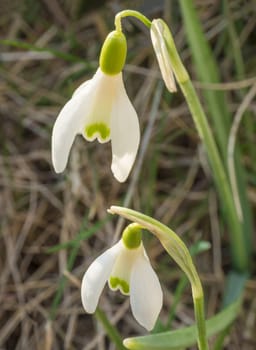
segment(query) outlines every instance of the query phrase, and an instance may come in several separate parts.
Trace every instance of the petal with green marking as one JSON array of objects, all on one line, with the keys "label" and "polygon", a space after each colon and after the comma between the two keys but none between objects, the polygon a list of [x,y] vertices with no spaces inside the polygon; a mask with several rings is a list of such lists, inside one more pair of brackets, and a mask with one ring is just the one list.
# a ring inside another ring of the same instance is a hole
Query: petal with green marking
[{"label": "petal with green marking", "polygon": [[142,254],[142,249],[141,244],[138,248],[132,249],[127,249],[124,245],[123,241],[121,239],[121,247],[120,252],[117,258],[113,267],[109,281],[108,281],[110,289],[115,290],[119,289],[122,294],[128,295],[130,291],[130,284],[131,270],[133,266],[136,262],[138,255]]}]

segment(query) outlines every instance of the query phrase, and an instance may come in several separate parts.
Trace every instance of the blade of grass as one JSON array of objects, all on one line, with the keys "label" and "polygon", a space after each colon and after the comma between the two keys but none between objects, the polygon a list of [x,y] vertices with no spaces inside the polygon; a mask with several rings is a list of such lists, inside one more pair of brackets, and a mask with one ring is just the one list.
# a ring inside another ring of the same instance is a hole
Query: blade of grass
[{"label": "blade of grass", "polygon": [[[226,45],[227,56],[230,56],[230,59],[234,60],[234,66],[237,79],[245,79],[245,66],[237,32],[230,8],[230,4],[227,0],[223,0],[223,5],[224,15],[227,22],[227,28],[228,38],[230,45]],[[254,169],[256,164],[255,159],[254,142],[254,136],[255,128],[253,120],[253,115],[249,111],[245,111],[243,116],[244,122],[245,127],[244,128],[245,138],[247,142],[246,146],[248,154]],[[248,250],[252,249],[251,248],[251,238],[250,231],[251,229],[248,225],[248,223],[252,222],[252,215],[251,211],[247,209],[243,211],[243,215],[246,215],[244,222],[246,226],[244,230],[248,237]],[[246,199],[246,195],[242,189],[241,180],[244,176],[243,174],[237,175],[237,181],[239,184],[238,188],[239,192],[239,197],[241,198],[241,202],[244,206]],[[242,101],[246,94],[246,89],[241,89],[238,92]],[[240,167],[236,163],[236,172],[240,173]],[[238,158],[236,162],[238,164]],[[249,235],[247,234],[249,231]],[[235,116],[234,121],[235,123]]]},{"label": "blade of grass", "polygon": [[95,65],[91,63],[86,62],[85,60],[80,57],[51,48],[44,47],[40,47],[26,42],[15,40],[11,40],[1,39],[0,42],[1,45],[14,47],[32,51],[39,52],[46,52],[51,54],[55,57],[60,58],[66,61],[76,63],[83,63],[88,69],[89,70],[95,69]]},{"label": "blade of grass", "polygon": [[[213,55],[209,44],[204,34],[196,11],[193,4],[193,1],[182,0],[179,2],[184,22],[185,28],[189,46],[190,46],[192,57],[194,61],[197,74],[201,82],[210,83],[219,83],[221,80],[217,64]],[[226,157],[227,135],[231,120],[224,94],[220,91],[216,91],[204,89],[203,93],[208,106],[208,110],[213,120],[213,123],[215,130],[216,139],[220,149],[223,161]]]},{"label": "blade of grass", "polygon": [[227,22],[227,28],[230,45],[226,46],[229,51],[227,54],[229,54],[234,59],[235,67],[237,78],[242,79],[245,75],[245,70],[242,53],[239,43],[239,39],[236,32],[235,25],[233,21],[232,15],[229,4],[227,0],[223,0],[223,5],[224,15]]},{"label": "blade of grass", "polygon": [[[239,274],[234,271],[231,271],[228,276],[227,278],[226,285],[226,290],[225,297],[223,301],[223,306],[225,307],[236,301],[242,294],[245,286],[246,280],[249,277],[243,274]],[[231,326],[229,325],[221,332],[220,333],[217,338],[214,345],[214,350],[220,350],[224,348],[223,344],[226,336],[229,332]]]},{"label": "blade of grass", "polygon": [[[104,225],[110,218],[110,216],[106,216],[108,217],[96,223],[91,227],[87,229],[81,229],[78,234],[74,239],[64,243],[53,246],[46,250],[46,253],[51,254],[51,253],[55,253],[63,249],[65,249],[76,246],[80,241],[90,238],[94,233],[104,226]],[[85,227],[86,223],[86,222],[82,224],[82,227]]]}]

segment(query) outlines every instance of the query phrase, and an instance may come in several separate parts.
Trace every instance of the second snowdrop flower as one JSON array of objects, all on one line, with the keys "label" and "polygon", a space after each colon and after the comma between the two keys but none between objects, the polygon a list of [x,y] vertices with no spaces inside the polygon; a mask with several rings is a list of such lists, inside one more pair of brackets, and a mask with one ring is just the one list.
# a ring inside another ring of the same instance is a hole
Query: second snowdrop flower
[{"label": "second snowdrop flower", "polygon": [[74,93],[72,97],[63,108],[59,114],[55,123],[52,134],[52,159],[54,168],[57,173],[64,171],[66,167],[70,150],[76,135],[81,134],[86,140],[91,141],[97,139],[101,144],[111,140],[112,150],[112,162],[111,169],[116,179],[123,183],[127,178],[133,165],[137,152],[140,139],[140,134],[138,118],[135,110],[128,97],[123,83],[122,72],[126,57],[127,46],[125,37],[121,31],[115,30],[109,34],[104,43],[101,51],[100,60],[100,65],[96,73],[92,79],[82,84]]},{"label": "second snowdrop flower", "polygon": [[152,43],[158,62],[162,77],[168,90],[171,92],[177,92],[173,71],[172,64],[171,62],[165,37],[166,31],[168,34],[168,28],[164,21],[160,19],[156,19],[152,21],[150,31]]},{"label": "second snowdrop flower", "polygon": [[157,276],[152,268],[141,240],[141,230],[139,225],[135,224],[130,224],[124,231],[120,241],[97,258],[90,266],[83,277],[81,291],[82,302],[85,310],[89,313],[95,312],[99,299],[105,284],[108,280],[109,287],[113,290],[119,290],[122,294],[130,296],[131,309],[136,320],[149,331],[153,328],[162,306],[163,298],[161,287]]}]

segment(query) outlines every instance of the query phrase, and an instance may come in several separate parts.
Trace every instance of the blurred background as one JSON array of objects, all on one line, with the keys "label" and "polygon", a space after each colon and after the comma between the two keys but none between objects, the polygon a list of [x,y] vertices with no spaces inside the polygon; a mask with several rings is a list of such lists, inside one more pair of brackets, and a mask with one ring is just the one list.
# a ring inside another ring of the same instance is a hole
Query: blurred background
[{"label": "blurred background", "polygon": [[[174,229],[196,253],[195,259],[206,294],[206,313],[209,318],[219,310],[225,283],[225,274],[230,268],[229,244],[207,158],[181,92],[170,94],[163,85],[147,28],[135,18],[127,18],[122,21],[128,44],[128,55],[123,74],[127,92],[139,116],[142,139],[138,156],[128,182],[119,184],[110,173],[111,151],[110,143],[103,146],[96,142],[88,143],[78,136],[73,146],[66,171],[60,175],[55,174],[51,162],[51,131],[58,113],[78,85],[91,78],[97,68],[100,49],[105,37],[114,27],[114,15],[125,8],[142,11],[149,19],[163,17],[169,25],[184,63],[190,74],[207,113],[210,109],[203,95],[207,91],[217,91],[223,94],[229,114],[234,117],[248,92],[256,82],[256,5],[254,0],[232,0],[228,1],[198,0],[194,1],[205,35],[218,65],[220,81],[206,84],[201,81],[192,59],[179,1],[37,0],[0,0],[0,7],[0,140],[1,144],[0,165],[0,214],[1,222],[0,245],[0,350],[37,349],[115,349],[97,317],[85,314],[80,301],[80,282],[83,274],[93,260],[117,240],[123,225],[118,218],[107,215],[107,209],[112,205],[124,205],[152,216]],[[164,305],[156,330],[176,329],[194,323],[193,308],[190,289],[178,267],[169,258],[155,239],[145,232],[145,246],[161,282],[164,294]],[[222,346],[226,349],[255,349],[256,282],[252,275],[246,285],[243,309]],[[255,97],[246,106],[246,114],[240,125],[237,139],[241,146],[242,160],[247,176],[247,193],[254,212],[256,201],[256,159],[255,154],[256,104]],[[145,330],[137,324],[131,313],[129,299],[106,288],[100,300],[100,308],[123,337],[145,334]],[[204,250],[204,241],[210,242],[212,248]]]}]

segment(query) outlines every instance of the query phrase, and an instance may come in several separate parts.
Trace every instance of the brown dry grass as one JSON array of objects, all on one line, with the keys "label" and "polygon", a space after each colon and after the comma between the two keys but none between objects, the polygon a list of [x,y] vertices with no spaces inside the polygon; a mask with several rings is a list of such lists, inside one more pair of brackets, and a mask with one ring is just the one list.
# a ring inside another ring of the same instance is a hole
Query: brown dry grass
[{"label": "brown dry grass", "polygon": [[[74,239],[86,217],[88,230],[94,223],[106,219],[106,209],[113,204],[123,204],[148,213],[174,228],[189,245],[201,239],[212,241],[212,250],[199,256],[197,263],[206,292],[208,317],[217,312],[224,285],[224,271],[229,266],[228,243],[220,233],[222,229],[219,216],[219,207],[208,166],[186,106],[180,94],[172,99],[159,83],[159,76],[148,33],[136,22],[125,22],[129,48],[128,63],[124,72],[127,89],[138,113],[143,135],[140,153],[129,181],[121,185],[114,180],[110,172],[111,149],[95,143],[89,144],[78,138],[73,147],[67,170],[59,177],[53,172],[50,156],[50,134],[56,115],[77,85],[91,76],[94,68],[85,68],[83,62],[70,62],[55,57],[49,52],[32,53],[21,48],[1,46],[0,67],[0,114],[1,118],[0,199],[1,232],[0,241],[0,350],[46,349],[113,349],[100,323],[90,315],[86,315],[81,307],[79,286],[82,275],[92,260],[112,243],[120,231],[123,223],[112,217],[90,238],[81,242],[73,268],[68,273],[67,266],[71,248],[48,254],[48,248]],[[96,66],[100,45],[113,25],[113,15],[124,6],[132,8],[143,6],[151,18],[158,14],[147,2],[124,1],[87,4],[80,1],[45,0],[37,1],[1,1],[0,22],[1,37],[10,40],[21,40],[40,47],[51,47],[61,52],[71,53]],[[243,311],[226,340],[226,349],[255,350],[256,281],[251,279],[247,284]],[[144,330],[136,324],[131,314],[128,300],[106,289],[99,304],[122,336],[144,334]],[[172,302],[174,290],[181,273],[173,263],[168,261],[157,241],[148,239],[147,250],[162,282],[165,299],[161,319],[166,321],[168,309]],[[222,29],[221,13],[218,8],[219,2],[205,1],[201,19],[207,19],[205,30],[213,40]],[[187,288],[178,307],[173,326],[179,327],[194,323],[190,292]],[[230,74],[230,58],[226,57],[221,67],[225,82],[217,88],[235,91],[243,84],[249,87],[255,82],[255,78],[236,84]],[[184,31],[180,22],[176,21],[174,28],[177,44],[188,67],[193,74],[189,52],[184,45]],[[67,278],[67,283],[54,319],[50,321],[52,305],[63,273]],[[243,33],[244,43],[255,27],[255,20]],[[234,113],[241,102],[236,94],[230,107]],[[249,192],[252,204],[256,202],[255,190],[251,185]],[[252,159],[245,158],[248,169],[255,169]],[[255,101],[248,106],[255,115],[256,106]],[[256,63],[254,57],[249,63]]]}]

